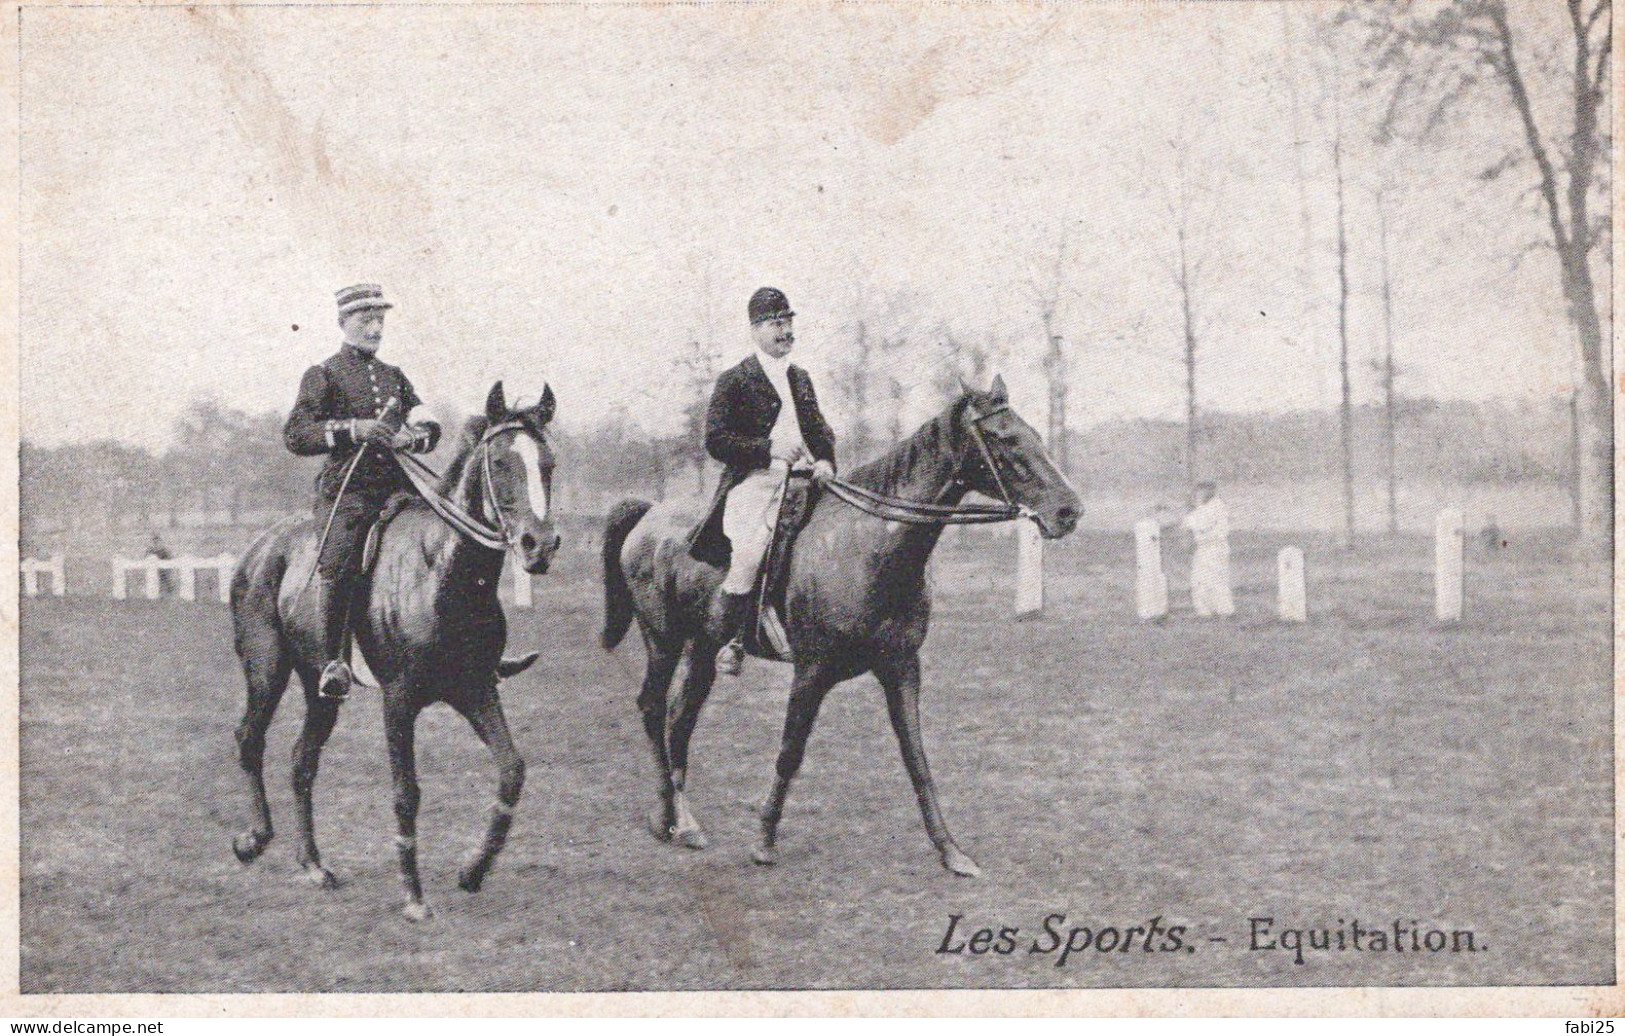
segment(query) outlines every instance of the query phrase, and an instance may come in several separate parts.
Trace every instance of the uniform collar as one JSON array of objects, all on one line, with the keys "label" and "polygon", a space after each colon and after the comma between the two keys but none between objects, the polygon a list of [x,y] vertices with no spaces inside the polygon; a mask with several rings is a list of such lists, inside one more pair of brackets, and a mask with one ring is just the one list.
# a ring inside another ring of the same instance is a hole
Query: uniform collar
[{"label": "uniform collar", "polygon": [[354,362],[366,363],[371,362],[377,362],[375,354],[368,354],[347,341],[341,342],[340,355]]}]

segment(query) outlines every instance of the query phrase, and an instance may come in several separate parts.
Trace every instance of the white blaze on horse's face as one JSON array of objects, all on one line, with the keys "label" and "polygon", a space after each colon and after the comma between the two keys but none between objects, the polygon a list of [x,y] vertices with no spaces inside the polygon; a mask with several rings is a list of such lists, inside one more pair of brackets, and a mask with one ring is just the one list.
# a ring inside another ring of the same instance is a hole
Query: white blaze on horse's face
[{"label": "white blaze on horse's face", "polygon": [[531,509],[538,521],[548,520],[550,501],[547,487],[542,476],[538,444],[530,435],[522,432],[513,437],[512,448],[521,459],[521,468]]}]

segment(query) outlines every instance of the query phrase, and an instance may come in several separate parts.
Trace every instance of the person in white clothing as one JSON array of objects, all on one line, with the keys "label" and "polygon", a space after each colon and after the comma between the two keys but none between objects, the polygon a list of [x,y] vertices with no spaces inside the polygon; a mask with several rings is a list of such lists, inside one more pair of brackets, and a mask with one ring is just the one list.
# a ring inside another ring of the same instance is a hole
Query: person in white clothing
[{"label": "person in white clothing", "polygon": [[1192,534],[1194,545],[1190,582],[1193,610],[1198,617],[1229,617],[1235,612],[1230,579],[1229,522],[1227,506],[1218,498],[1216,483],[1208,481],[1197,484],[1193,494],[1193,505],[1180,524]]}]

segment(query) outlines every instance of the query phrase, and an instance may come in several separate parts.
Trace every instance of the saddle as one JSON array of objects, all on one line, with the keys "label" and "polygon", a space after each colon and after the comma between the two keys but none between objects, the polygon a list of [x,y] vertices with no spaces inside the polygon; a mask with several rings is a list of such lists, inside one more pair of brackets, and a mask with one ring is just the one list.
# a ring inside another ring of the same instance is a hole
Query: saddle
[{"label": "saddle", "polygon": [[794,662],[793,654],[782,622],[786,601],[789,566],[795,541],[810,516],[821,488],[806,474],[793,473],[786,482],[773,539],[761,566],[752,595],[753,611],[745,626],[744,645],[746,652],[752,656],[774,661]]},{"label": "saddle", "polygon": [[383,531],[391,520],[418,498],[415,494],[402,491],[397,491],[389,497],[368,532],[364,544],[360,576],[364,578],[370,576],[377,559],[378,548]]},{"label": "saddle", "polygon": [[[364,544],[360,577],[364,580],[370,577],[377,560],[378,550],[383,532],[389,523],[416,500],[420,499],[416,494],[405,491],[398,491],[389,498],[368,531]],[[502,657],[497,664],[496,675],[499,680],[523,673],[539,659],[539,652],[533,651],[517,658]]]}]

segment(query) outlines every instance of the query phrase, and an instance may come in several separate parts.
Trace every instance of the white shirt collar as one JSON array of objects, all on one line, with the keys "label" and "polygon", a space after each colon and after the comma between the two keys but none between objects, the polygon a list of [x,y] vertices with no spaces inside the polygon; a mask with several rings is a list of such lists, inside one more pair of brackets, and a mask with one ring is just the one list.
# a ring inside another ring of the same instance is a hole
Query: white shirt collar
[{"label": "white shirt collar", "polygon": [[777,380],[787,377],[787,369],[790,363],[789,354],[781,357],[774,357],[759,348],[755,350],[757,359],[770,378]]}]

